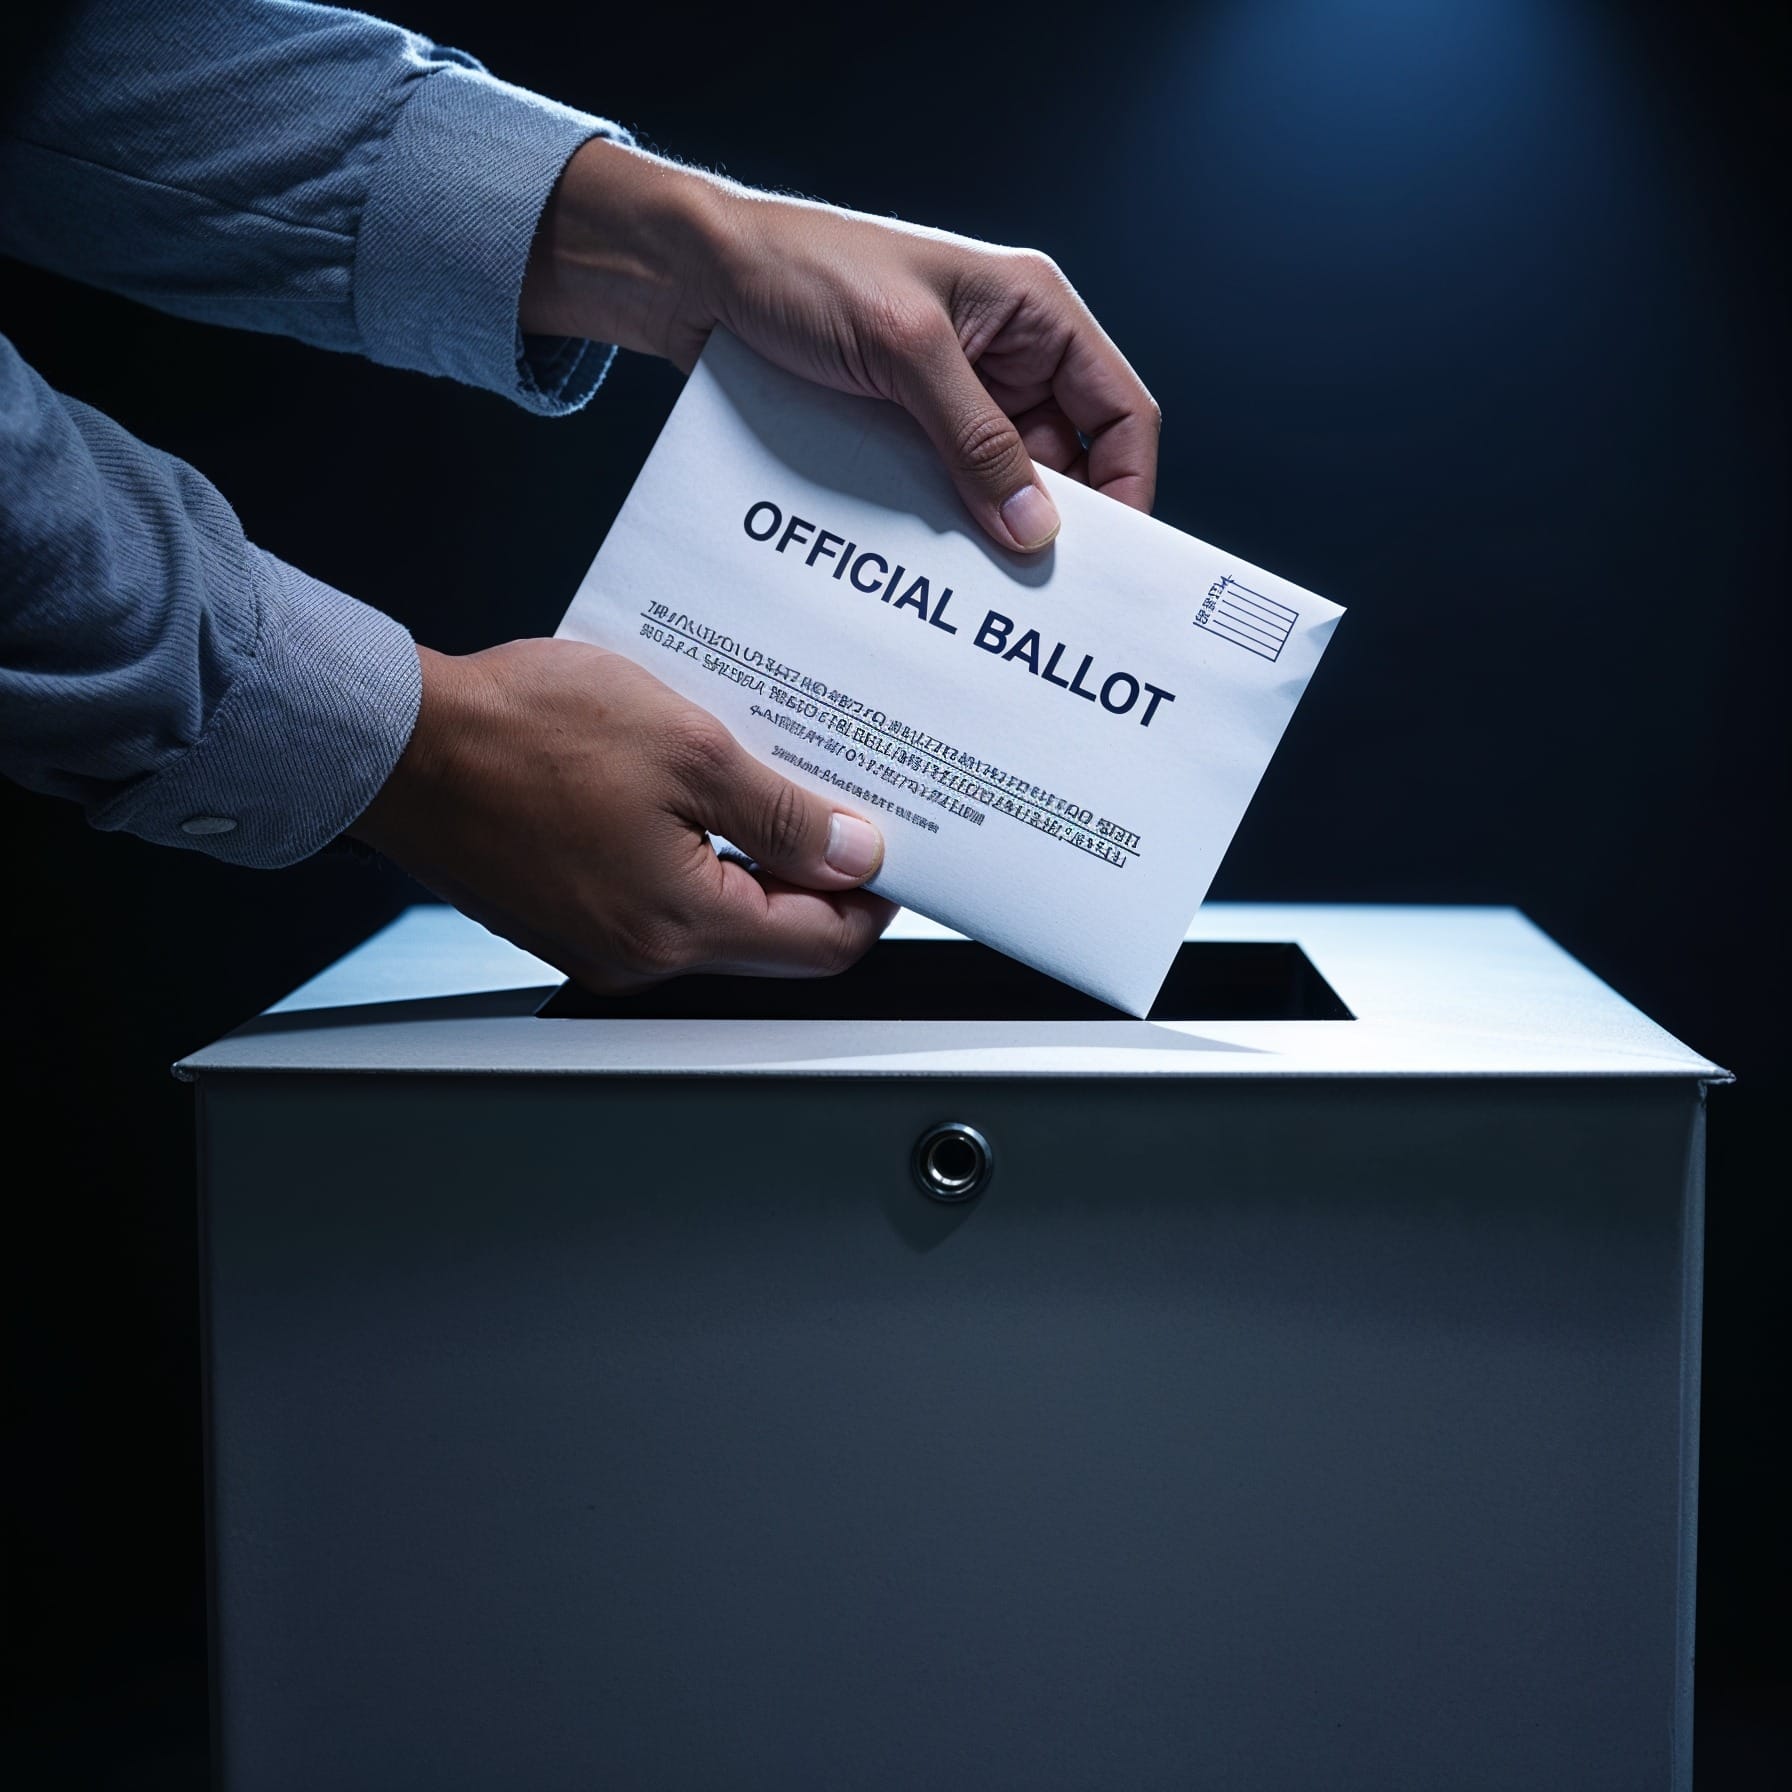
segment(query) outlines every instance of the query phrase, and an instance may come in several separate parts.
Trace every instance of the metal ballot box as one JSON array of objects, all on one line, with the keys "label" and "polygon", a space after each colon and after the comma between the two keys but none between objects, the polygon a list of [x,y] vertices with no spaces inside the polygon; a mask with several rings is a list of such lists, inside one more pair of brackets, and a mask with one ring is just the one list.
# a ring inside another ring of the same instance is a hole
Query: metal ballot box
[{"label": "metal ballot box", "polygon": [[418,908],[266,1015],[180,1067],[197,1084],[208,1319],[210,1528],[219,1781],[230,1792],[690,1792],[1487,1788],[1689,1786],[1705,1088],[1726,1073],[1673,1041],[1509,909],[1206,907],[1151,1021],[1134,1021],[908,916],[859,969],[827,984],[694,980],[623,1004],[592,1001],[448,909]]}]

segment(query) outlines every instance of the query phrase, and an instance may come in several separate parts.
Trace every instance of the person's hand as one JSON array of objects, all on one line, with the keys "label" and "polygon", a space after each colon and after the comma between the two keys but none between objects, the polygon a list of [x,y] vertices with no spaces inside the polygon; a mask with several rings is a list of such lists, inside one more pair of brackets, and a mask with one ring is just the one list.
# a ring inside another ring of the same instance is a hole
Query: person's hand
[{"label": "person's hand", "polygon": [[[460,909],[596,991],[619,991],[695,970],[790,977],[832,974],[849,966],[873,943],[895,910],[859,886],[878,870],[884,848],[876,827],[777,775],[745,752],[720,723],[621,656],[574,642],[525,639],[462,658],[420,650],[425,691],[416,731],[396,770],[352,831]],[[716,854],[705,831],[719,833],[756,861],[758,872]]]},{"label": "person's hand", "polygon": [[666,356],[688,372],[713,326],[723,325],[768,359],[823,386],[898,402],[925,428],[977,522],[1003,546],[1036,551],[1057,534],[1059,514],[1033,472],[1036,460],[1143,511],[1154,496],[1160,416],[1149,392],[1048,258],[807,202],[768,195],[599,139],[574,154],[543,216],[523,293],[522,324],[526,331],[591,337]]}]

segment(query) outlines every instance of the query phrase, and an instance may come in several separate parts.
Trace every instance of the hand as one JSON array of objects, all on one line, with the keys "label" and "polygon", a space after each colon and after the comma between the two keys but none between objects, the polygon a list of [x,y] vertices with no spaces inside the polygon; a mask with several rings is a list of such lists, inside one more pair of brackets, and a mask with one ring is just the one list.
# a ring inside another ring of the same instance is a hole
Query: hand
[{"label": "hand", "polygon": [[[694,970],[778,976],[824,976],[848,967],[874,942],[895,909],[858,886],[877,872],[884,848],[875,827],[777,775],[747,754],[720,723],[623,657],[572,641],[524,640],[461,658],[420,650],[424,693],[418,723],[400,764],[352,831],[457,907],[594,990],[615,992]],[[705,836],[712,828],[758,861],[759,872],[718,856]]]},{"label": "hand", "polygon": [[898,402],[924,427],[977,522],[1002,546],[1037,551],[1058,533],[1059,513],[1033,472],[1035,460],[1146,512],[1154,496],[1160,415],[1151,396],[1053,263],[1045,257],[814,204],[766,195],[605,140],[594,140],[573,155],[543,216],[523,293],[521,321],[527,331],[591,337],[666,356],[688,372],[713,326],[721,324],[774,363],[828,387]]}]

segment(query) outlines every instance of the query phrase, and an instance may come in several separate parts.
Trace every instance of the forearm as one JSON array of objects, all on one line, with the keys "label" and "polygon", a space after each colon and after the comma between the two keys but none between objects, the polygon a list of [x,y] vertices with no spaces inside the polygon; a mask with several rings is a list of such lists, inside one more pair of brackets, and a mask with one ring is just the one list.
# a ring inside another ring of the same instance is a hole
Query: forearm
[{"label": "forearm", "polygon": [[385,781],[407,742],[418,708],[417,652],[398,624],[253,547],[218,492],[190,468],[140,442],[96,412],[55,395],[0,338],[0,483],[7,517],[0,538],[0,772],[31,788],[79,801],[94,824],[260,868],[288,864],[313,852],[350,826]]},{"label": "forearm", "polygon": [[597,336],[618,346],[688,363],[692,318],[713,310],[712,288],[721,262],[735,189],[731,184],[616,141],[594,140],[583,145],[569,160],[546,205],[530,256],[519,306],[524,331],[559,336]]},{"label": "forearm", "polygon": [[567,410],[590,396],[607,356],[521,342],[516,309],[531,241],[548,194],[577,145],[616,126],[496,81],[471,58],[358,12],[305,4],[223,4],[218,0],[107,0],[75,9],[44,55],[12,82],[9,110],[0,123],[0,251],[189,317],[277,333],[493,389],[539,411]]}]

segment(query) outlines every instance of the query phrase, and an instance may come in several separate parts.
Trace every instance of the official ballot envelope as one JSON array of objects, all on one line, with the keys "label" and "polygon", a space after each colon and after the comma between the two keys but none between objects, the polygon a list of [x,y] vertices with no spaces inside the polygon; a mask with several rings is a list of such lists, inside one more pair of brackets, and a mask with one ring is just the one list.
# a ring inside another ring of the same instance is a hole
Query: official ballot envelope
[{"label": "official ballot envelope", "polygon": [[1003,551],[978,532],[922,432],[896,405],[833,393],[779,370],[717,330],[558,630],[561,635],[624,653],[721,719],[746,748],[782,774],[877,822],[887,845],[875,890],[1136,1015],[1146,1014],[1342,610],[1324,599],[1042,468],[1064,525],[1053,547],[1034,557]]}]

